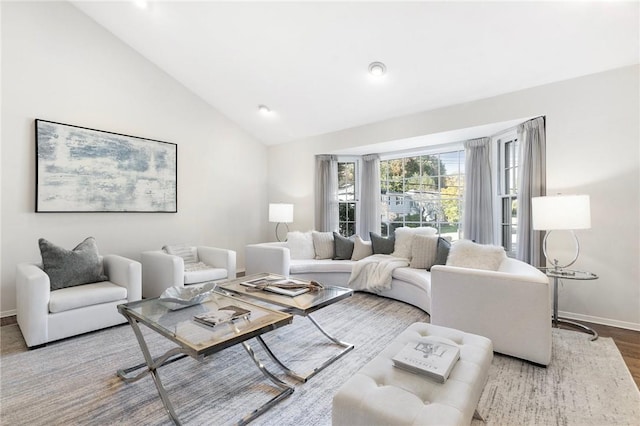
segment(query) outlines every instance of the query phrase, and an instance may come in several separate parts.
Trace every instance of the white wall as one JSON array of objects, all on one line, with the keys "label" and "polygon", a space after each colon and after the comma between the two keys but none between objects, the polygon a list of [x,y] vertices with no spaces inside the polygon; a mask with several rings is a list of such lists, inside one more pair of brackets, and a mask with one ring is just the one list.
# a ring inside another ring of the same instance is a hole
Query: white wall
[{"label": "white wall", "polygon": [[547,175],[548,193],[590,194],[592,206],[592,229],[577,232],[581,245],[581,255],[574,268],[595,272],[600,278],[594,281],[566,281],[560,290],[559,309],[565,316],[640,330],[640,144],[640,67],[632,66],[468,103],[389,120],[269,148],[269,199],[295,203],[295,217],[292,229],[303,230],[312,229],[314,224],[313,205],[314,154],[330,153],[347,148],[532,116],[545,115],[547,120]]},{"label": "white wall", "polygon": [[[18,262],[40,260],[37,239],[42,237],[69,249],[90,235],[95,237],[101,253],[116,253],[137,259],[141,251],[161,248],[163,244],[184,242],[229,248],[237,251],[239,268],[244,266],[244,245],[266,237],[268,226],[266,215],[266,148],[163,72],[67,3],[2,2],[2,82],[1,179],[3,183],[1,198],[1,262],[0,315],[15,314],[15,267]],[[34,213],[35,185],[35,153],[34,122],[37,118],[170,142],[178,143],[178,213]]]}]

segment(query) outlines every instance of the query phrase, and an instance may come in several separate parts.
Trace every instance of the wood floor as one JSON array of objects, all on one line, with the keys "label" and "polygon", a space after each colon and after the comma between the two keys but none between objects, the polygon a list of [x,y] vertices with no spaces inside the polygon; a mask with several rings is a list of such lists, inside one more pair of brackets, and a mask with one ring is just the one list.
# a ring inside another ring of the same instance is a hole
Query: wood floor
[{"label": "wood floor", "polygon": [[611,337],[614,341],[621,353],[626,364],[632,375],[636,385],[640,390],[640,332],[614,327],[591,323],[581,322],[595,330],[602,337]]},{"label": "wood floor", "polygon": [[[630,371],[635,382],[640,390],[640,332],[597,324],[582,322],[597,331],[600,336],[605,337],[611,337],[614,341],[620,351],[627,366]],[[16,316],[0,318],[0,325],[16,324]]]}]

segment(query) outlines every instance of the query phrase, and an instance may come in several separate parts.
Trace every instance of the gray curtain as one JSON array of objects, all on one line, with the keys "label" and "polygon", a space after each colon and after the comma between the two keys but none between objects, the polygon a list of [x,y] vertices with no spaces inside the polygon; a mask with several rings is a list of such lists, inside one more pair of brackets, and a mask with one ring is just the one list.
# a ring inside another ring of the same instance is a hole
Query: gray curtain
[{"label": "gray curtain", "polygon": [[465,152],[465,185],[463,227],[463,237],[481,244],[494,244],[493,192],[491,166],[491,138],[480,138],[464,142]]},{"label": "gray curtain", "polygon": [[316,155],[315,201],[315,229],[321,232],[338,231],[338,175],[337,156],[333,155]]},{"label": "gray curtain", "polygon": [[542,250],[543,232],[532,230],[531,201],[532,197],[546,195],[546,142],[544,117],[539,117],[519,125],[517,130],[520,147],[519,170],[518,177],[520,188],[517,199],[518,203],[517,216],[518,223],[517,228],[517,239],[518,243],[517,258],[534,266],[542,266],[544,256]]},{"label": "gray curtain", "polygon": [[360,216],[358,219],[358,228],[357,233],[365,240],[369,240],[369,232],[374,232],[380,235],[380,206],[381,202],[380,181],[380,158],[378,154],[370,154],[362,157],[360,208]]}]

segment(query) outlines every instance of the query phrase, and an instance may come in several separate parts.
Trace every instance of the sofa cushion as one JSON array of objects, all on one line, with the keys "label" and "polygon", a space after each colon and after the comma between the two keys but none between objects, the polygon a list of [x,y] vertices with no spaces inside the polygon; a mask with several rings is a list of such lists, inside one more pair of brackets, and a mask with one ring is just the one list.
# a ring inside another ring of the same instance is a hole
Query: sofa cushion
[{"label": "sofa cushion", "polygon": [[332,232],[323,232],[313,231],[312,234],[313,245],[316,259],[329,259],[333,258],[334,254],[334,238]]},{"label": "sofa cushion", "polygon": [[333,260],[351,260],[354,249],[355,244],[353,239],[344,237],[336,232],[333,233],[334,253]]},{"label": "sofa cushion", "polygon": [[393,252],[391,254],[396,257],[405,258],[411,260],[412,252],[412,243],[415,235],[437,235],[437,229],[430,227],[418,227],[414,228],[408,227],[401,227],[395,229],[394,233],[395,237],[395,244]]},{"label": "sofa cushion", "polygon": [[372,245],[373,254],[385,254],[390,255],[394,251],[395,239],[395,234],[391,235],[390,237],[386,238],[374,232],[370,232],[370,238]]},{"label": "sofa cushion", "polygon": [[56,290],[69,287],[108,280],[107,276],[103,274],[102,262],[99,256],[97,245],[93,237],[88,237],[72,250],[67,250],[52,243],[43,238],[38,239],[43,263],[43,270],[49,276],[51,290]]},{"label": "sofa cushion", "polygon": [[[184,278],[184,285],[206,282],[204,281],[212,281],[219,280],[227,278],[228,273],[227,269],[223,268],[214,268],[204,264],[200,264],[206,267],[198,267],[185,269]],[[199,265],[198,263],[193,265]]]},{"label": "sofa cushion", "polygon": [[409,284],[427,291],[430,295],[431,283],[431,273],[423,269],[418,269],[406,267],[401,268],[397,268],[393,271],[392,276],[393,279],[402,281]]},{"label": "sofa cushion", "polygon": [[506,254],[504,248],[500,246],[478,244],[468,240],[459,240],[452,244],[448,256],[446,265],[451,266],[497,271],[504,259],[506,259]]},{"label": "sofa cushion", "polygon": [[127,299],[127,288],[112,283],[108,281],[81,285],[51,291],[49,302],[49,312],[56,313],[93,305],[118,301]]},{"label": "sofa cushion", "polygon": [[356,235],[354,241],[354,247],[352,256],[351,260],[355,261],[360,260],[373,254],[372,244],[371,241],[365,241],[358,235]]},{"label": "sofa cushion", "polygon": [[[437,246],[436,258],[432,266],[435,265],[446,265],[447,260],[451,246],[451,242],[445,238],[439,236]],[[430,268],[427,269],[430,270]]]},{"label": "sofa cushion", "polygon": [[168,254],[180,257],[183,259],[185,265],[190,264],[196,263],[199,261],[197,251],[197,247],[182,244],[180,245],[166,245],[162,247],[162,250]]},{"label": "sofa cushion", "polygon": [[312,231],[305,232],[293,231],[287,233],[287,239],[286,244],[290,251],[290,255],[291,259],[311,259],[315,258],[315,251],[313,243]]},{"label": "sofa cushion", "polygon": [[299,259],[301,260],[291,260],[289,274],[315,273],[330,272],[351,273],[352,268],[355,261],[348,260],[336,261],[329,259],[319,259],[305,260]]},{"label": "sofa cushion", "polygon": [[429,270],[436,260],[438,241],[438,235],[414,235],[412,245],[410,267],[412,268],[425,269]]}]

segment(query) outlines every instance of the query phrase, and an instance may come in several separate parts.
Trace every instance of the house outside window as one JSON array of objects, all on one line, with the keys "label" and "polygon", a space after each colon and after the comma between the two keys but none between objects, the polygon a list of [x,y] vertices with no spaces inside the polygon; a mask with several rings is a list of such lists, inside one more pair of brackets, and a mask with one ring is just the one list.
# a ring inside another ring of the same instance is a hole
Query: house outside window
[{"label": "house outside window", "polygon": [[381,178],[381,200],[382,204],[381,225],[383,235],[389,235],[394,229],[404,226],[410,227],[431,226],[439,230],[440,235],[449,236],[454,240],[461,238],[462,229],[461,224],[463,200],[464,174],[464,150],[457,149],[450,151],[384,160],[380,162]]},{"label": "house outside window", "polygon": [[518,182],[518,171],[519,143],[515,131],[508,134],[504,135],[498,139],[498,164],[497,191],[499,230],[499,234],[498,238],[500,243],[505,249],[508,255],[514,257],[517,252],[517,218],[518,204],[517,200],[519,183]]},{"label": "house outside window", "polygon": [[342,161],[338,160],[338,200],[339,222],[339,233],[346,237],[356,234],[356,225],[359,208],[358,203],[358,188],[357,183],[358,169],[358,165],[357,161]]}]

